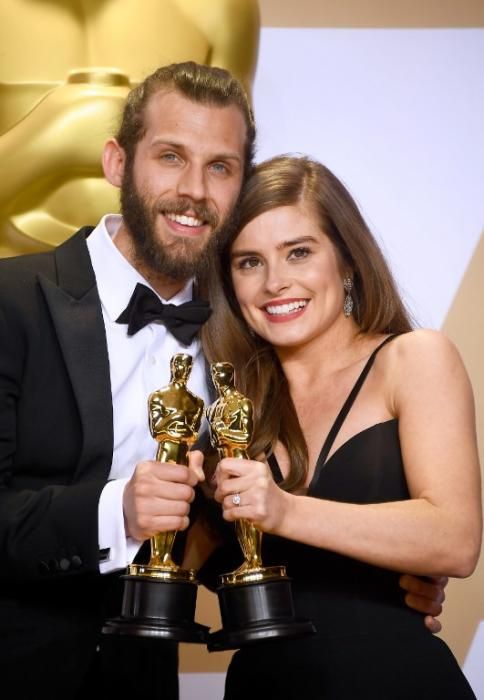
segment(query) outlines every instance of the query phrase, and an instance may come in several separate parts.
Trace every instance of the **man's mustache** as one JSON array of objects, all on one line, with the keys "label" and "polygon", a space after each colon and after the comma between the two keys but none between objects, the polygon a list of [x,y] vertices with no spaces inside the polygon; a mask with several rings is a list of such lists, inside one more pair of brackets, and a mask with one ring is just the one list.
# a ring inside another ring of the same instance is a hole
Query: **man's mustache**
[{"label": "man's mustache", "polygon": [[156,204],[156,212],[164,214],[184,215],[190,212],[190,215],[200,220],[209,225],[214,229],[218,227],[219,223],[219,216],[209,206],[201,202],[199,203],[183,198],[175,200],[159,200]]}]

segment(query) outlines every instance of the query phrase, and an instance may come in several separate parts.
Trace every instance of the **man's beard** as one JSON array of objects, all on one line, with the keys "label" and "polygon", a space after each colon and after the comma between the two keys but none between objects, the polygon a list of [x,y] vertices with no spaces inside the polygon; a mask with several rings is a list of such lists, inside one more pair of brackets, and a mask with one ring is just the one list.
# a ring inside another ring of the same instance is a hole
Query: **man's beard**
[{"label": "man's beard", "polygon": [[[186,280],[207,269],[211,258],[216,253],[217,241],[221,231],[218,214],[206,205],[194,202],[186,198],[171,200],[158,200],[151,206],[138,190],[134,181],[132,168],[127,163],[121,187],[121,212],[132,239],[136,261],[157,276],[161,275],[176,280]],[[176,244],[176,250],[172,250],[175,246],[168,247],[163,241],[158,240],[156,233],[156,218],[160,213],[183,214],[188,211],[196,218],[211,226],[212,232],[208,240],[197,243],[196,239],[180,236]]]}]

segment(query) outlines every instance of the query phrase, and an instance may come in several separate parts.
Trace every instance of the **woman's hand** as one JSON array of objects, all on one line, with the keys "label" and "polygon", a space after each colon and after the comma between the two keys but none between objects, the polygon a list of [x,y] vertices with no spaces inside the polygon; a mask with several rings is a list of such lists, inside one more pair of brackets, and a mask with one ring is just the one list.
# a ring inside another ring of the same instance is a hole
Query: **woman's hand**
[{"label": "woman's hand", "polygon": [[262,531],[277,533],[287,513],[288,505],[292,495],[281,490],[274,481],[269,467],[265,462],[253,460],[230,458],[225,458],[218,464],[215,474],[216,487],[215,498],[223,507],[223,517],[228,521],[246,519],[252,522]]}]

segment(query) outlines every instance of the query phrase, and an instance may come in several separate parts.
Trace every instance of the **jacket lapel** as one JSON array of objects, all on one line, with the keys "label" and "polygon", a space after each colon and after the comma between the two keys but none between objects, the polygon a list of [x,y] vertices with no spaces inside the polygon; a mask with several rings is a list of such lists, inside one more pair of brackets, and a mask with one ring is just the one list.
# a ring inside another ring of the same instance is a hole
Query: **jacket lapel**
[{"label": "jacket lapel", "polygon": [[84,228],[54,251],[58,278],[57,283],[39,274],[39,281],[51,314],[79,410],[83,437],[82,448],[74,480],[81,476],[107,478],[111,464],[113,448],[113,421],[109,363],[104,323],[95,278],[85,240],[86,235],[93,229]]}]

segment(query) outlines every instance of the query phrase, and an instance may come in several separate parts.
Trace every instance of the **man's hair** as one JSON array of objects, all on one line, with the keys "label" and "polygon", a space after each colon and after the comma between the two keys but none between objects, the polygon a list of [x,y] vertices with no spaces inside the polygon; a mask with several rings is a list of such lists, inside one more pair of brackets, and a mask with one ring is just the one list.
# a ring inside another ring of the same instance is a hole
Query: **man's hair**
[{"label": "man's hair", "polygon": [[144,112],[149,99],[158,92],[173,90],[196,103],[223,107],[233,105],[239,108],[243,116],[247,131],[244,158],[244,177],[248,176],[253,166],[255,146],[255,124],[248,97],[241,83],[225,69],[190,62],[176,63],[161,67],[150,75],[129,93],[124,109],[119,130],[116,136],[118,142],[125,152],[128,165],[132,164],[137,144],[145,134]]}]

